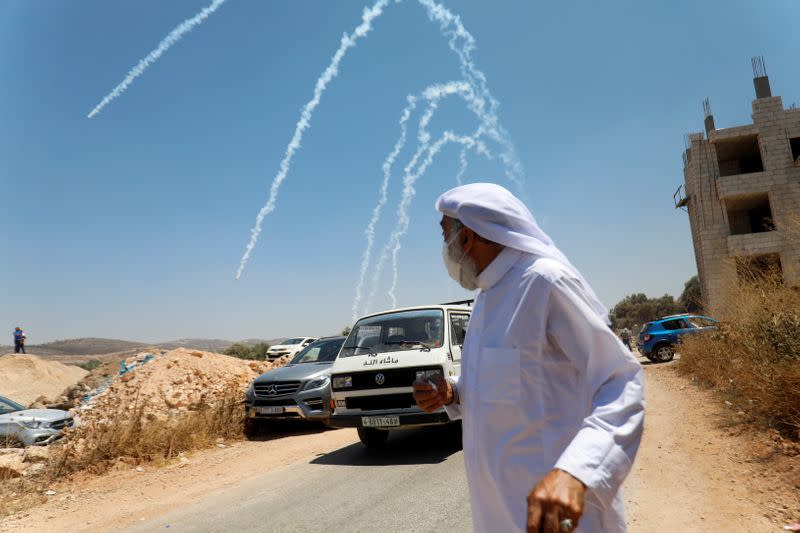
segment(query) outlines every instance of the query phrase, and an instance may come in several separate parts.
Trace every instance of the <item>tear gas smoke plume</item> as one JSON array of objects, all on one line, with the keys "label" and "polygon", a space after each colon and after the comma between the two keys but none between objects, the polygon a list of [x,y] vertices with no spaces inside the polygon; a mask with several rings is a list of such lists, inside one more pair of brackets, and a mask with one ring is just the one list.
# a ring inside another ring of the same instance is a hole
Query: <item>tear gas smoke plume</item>
[{"label": "tear gas smoke plume", "polygon": [[105,106],[125,92],[135,79],[142,75],[147,68],[161,57],[162,54],[175,44],[187,33],[199,25],[219,8],[226,0],[214,0],[210,5],[204,8],[192,18],[186,20],[175,28],[160,42],[158,46],[130,70],[122,82],[118,85],[107,95],[102,100],[88,115],[90,119],[97,115]]}]

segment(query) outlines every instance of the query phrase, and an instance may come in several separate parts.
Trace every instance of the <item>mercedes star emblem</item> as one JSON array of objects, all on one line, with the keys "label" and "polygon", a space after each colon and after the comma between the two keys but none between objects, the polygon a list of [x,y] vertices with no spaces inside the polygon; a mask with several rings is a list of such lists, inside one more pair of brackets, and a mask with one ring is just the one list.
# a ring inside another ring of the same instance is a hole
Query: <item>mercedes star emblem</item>
[{"label": "mercedes star emblem", "polygon": [[385,377],[382,373],[378,373],[375,377],[375,381],[377,385],[383,385],[385,382]]},{"label": "mercedes star emblem", "polygon": [[272,384],[274,385],[269,385],[266,389],[267,395],[271,396],[275,396],[277,393],[277,389],[276,385]]}]

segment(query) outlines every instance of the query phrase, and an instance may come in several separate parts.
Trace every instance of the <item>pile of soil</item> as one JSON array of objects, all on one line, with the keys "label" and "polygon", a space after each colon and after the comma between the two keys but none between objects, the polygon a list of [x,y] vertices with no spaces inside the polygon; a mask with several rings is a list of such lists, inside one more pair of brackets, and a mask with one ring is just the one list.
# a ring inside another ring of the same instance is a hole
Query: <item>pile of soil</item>
[{"label": "pile of soil", "polygon": [[126,365],[134,368],[123,374],[115,376],[106,390],[80,409],[80,417],[85,423],[98,422],[103,423],[111,417],[141,409],[146,420],[163,419],[181,412],[194,410],[213,405],[231,396],[243,398],[246,390],[255,377],[271,369],[285,365],[290,359],[285,357],[272,362],[262,361],[248,361],[221,354],[179,348],[171,351],[152,354],[140,354],[127,360]]},{"label": "pile of soil", "polygon": [[79,367],[48,360],[32,355],[26,355],[9,354],[0,357],[0,394],[26,406],[43,397],[52,399],[56,397],[69,387],[75,384],[87,375],[87,371]]}]

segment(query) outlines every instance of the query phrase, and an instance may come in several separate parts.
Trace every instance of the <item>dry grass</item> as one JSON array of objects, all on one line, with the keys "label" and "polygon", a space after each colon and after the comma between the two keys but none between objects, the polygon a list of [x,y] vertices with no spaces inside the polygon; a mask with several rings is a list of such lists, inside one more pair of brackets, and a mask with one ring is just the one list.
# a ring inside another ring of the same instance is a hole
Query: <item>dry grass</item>
[{"label": "dry grass", "polygon": [[723,393],[735,411],[744,414],[746,418],[764,426],[775,428],[791,438],[800,439],[800,288],[784,286],[778,272],[759,273],[750,271],[743,283],[729,292],[725,307],[728,311],[721,321],[719,331],[700,336],[686,336],[680,348],[681,357],[678,367],[679,372],[692,375]]},{"label": "dry grass", "polygon": [[[19,479],[0,480],[0,519],[6,516],[32,508],[43,503],[46,499],[42,484],[27,478],[17,478]],[[0,523],[0,531],[3,527]]]},{"label": "dry grass", "polygon": [[51,447],[53,453],[44,470],[36,475],[14,478],[0,471],[0,518],[32,507],[46,500],[45,491],[74,473],[100,474],[119,464],[128,465],[169,460],[184,452],[213,446],[219,439],[231,440],[243,437],[244,412],[241,393],[234,387],[237,393],[198,410],[182,412],[169,418],[153,419],[144,416],[145,406],[140,404],[131,409],[113,413],[102,423],[96,423],[76,429],[61,442]]},{"label": "dry grass", "polygon": [[169,460],[184,452],[211,446],[219,439],[242,438],[244,412],[241,394],[237,394],[195,411],[187,411],[165,419],[148,419],[144,415],[144,405],[139,405],[127,412],[122,411],[112,414],[106,422],[89,425],[77,429],[63,448],[56,455],[50,466],[50,473],[55,479],[77,471],[101,473],[119,462],[134,464],[145,462]]}]

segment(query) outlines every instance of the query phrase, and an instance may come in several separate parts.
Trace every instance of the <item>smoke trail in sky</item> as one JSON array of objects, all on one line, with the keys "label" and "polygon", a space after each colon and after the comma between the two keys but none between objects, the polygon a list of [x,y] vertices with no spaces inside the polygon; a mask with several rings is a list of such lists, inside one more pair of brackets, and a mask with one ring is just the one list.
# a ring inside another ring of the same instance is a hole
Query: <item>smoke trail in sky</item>
[{"label": "smoke trail in sky", "polygon": [[98,114],[105,106],[125,92],[135,79],[141,75],[152,64],[159,59],[162,54],[175,44],[187,33],[199,25],[219,8],[226,0],[214,0],[210,5],[202,9],[199,13],[183,22],[175,28],[162,40],[156,48],[152,51],[134,67],[128,73],[122,82],[118,85],[88,114],[88,118],[92,118]]},{"label": "smoke trail in sky", "polygon": [[372,22],[383,13],[390,0],[379,0],[370,8],[365,8],[362,17],[362,22],[352,33],[343,35],[340,46],[332,58],[330,63],[316,83],[312,99],[304,106],[293,136],[279,166],[279,170],[272,183],[268,200],[258,213],[255,224],[251,231],[251,237],[247,245],[236,274],[236,279],[239,279],[260,235],[264,218],[275,209],[278,193],[281,185],[289,171],[294,154],[300,147],[304,132],[310,125],[313,112],[319,104],[323,93],[332,79],[338,75],[339,64],[349,49],[355,45],[359,39],[364,37],[372,30]]},{"label": "smoke trail in sky", "polygon": [[410,221],[408,209],[416,193],[414,186],[416,181],[425,172],[444,145],[455,142],[469,148],[476,146],[481,141],[477,141],[471,136],[459,136],[450,131],[446,131],[439,139],[428,148],[426,157],[413,173],[408,166],[403,180],[404,184],[403,194],[398,209],[398,221],[395,229],[390,237],[389,246],[392,256],[392,283],[388,293],[392,309],[397,306],[396,290],[398,275],[397,261],[401,245],[401,237],[406,234]]},{"label": "smoke trail in sky", "polygon": [[411,95],[406,98],[408,103],[403,111],[399,122],[401,133],[393,148],[382,165],[383,179],[379,193],[378,203],[373,210],[371,218],[365,231],[367,242],[363,255],[352,311],[354,323],[358,317],[358,309],[361,301],[363,286],[370,260],[375,234],[375,227],[380,217],[381,212],[388,199],[388,188],[392,167],[397,156],[405,145],[407,133],[407,122],[416,106],[417,98]]},{"label": "smoke trail in sky", "polygon": [[458,185],[463,185],[463,177],[467,169],[468,163],[466,155],[469,148],[466,146],[464,146],[461,151],[459,155],[460,166],[458,172],[456,176],[456,181]]},{"label": "smoke trail in sky", "polygon": [[[490,93],[485,75],[476,67],[471,53],[475,48],[475,40],[462,24],[460,18],[434,0],[418,0],[421,5],[426,8],[430,19],[439,23],[444,36],[449,37],[448,44],[451,50],[458,56],[462,75],[472,88],[465,96],[468,106],[479,118],[482,124],[472,136],[460,137],[447,131],[440,140],[429,148],[427,157],[414,174],[407,171],[404,177],[404,191],[398,210],[398,221],[389,241],[383,251],[378,265],[380,270],[387,259],[388,251],[392,253],[392,283],[388,294],[393,307],[397,306],[396,291],[398,272],[397,258],[401,247],[401,238],[407,231],[410,221],[408,214],[408,208],[415,194],[414,183],[425,171],[439,150],[448,142],[459,142],[462,146],[461,169],[457,176],[458,180],[462,179],[465,166],[465,150],[477,145],[478,152],[489,153],[484,144],[475,141],[485,134],[504,148],[500,158],[505,168],[507,178],[519,186],[524,183],[522,166],[508,134],[500,124],[497,115],[499,104]],[[380,273],[377,269],[373,280],[377,283]]]},{"label": "smoke trail in sky", "polygon": [[[433,153],[424,160],[424,165],[413,179],[418,180],[444,145],[448,142],[455,142],[462,145],[460,156],[466,157],[466,153],[471,149],[490,160],[496,158],[480,139],[486,129],[481,124],[473,134],[467,137],[459,137],[449,132],[435,143]],[[389,258],[390,250],[393,255],[393,288],[397,284],[397,254],[400,248],[400,238],[407,232],[407,223],[405,229],[401,227],[401,220],[399,216],[395,231],[390,239],[383,247],[372,276],[370,286],[370,291],[365,303],[366,310],[370,310],[377,290],[378,283],[384,267]],[[413,165],[410,163],[406,168],[406,176]],[[412,158],[412,163],[416,163],[419,154],[415,154],[416,158]],[[410,206],[411,197],[408,197],[408,205]],[[465,170],[467,166],[462,166],[461,170]]]},{"label": "smoke trail in sky", "polygon": [[419,130],[418,134],[419,146],[408,167],[413,167],[430,142],[430,135],[426,129],[436,110],[441,99],[457,93],[467,94],[471,92],[469,85],[462,81],[453,81],[442,84],[434,84],[424,89],[419,96],[409,95],[407,99],[408,103],[401,115],[400,123],[401,133],[393,149],[389,154],[383,164],[383,179],[379,193],[378,203],[373,210],[372,216],[365,231],[367,241],[362,260],[352,311],[354,322],[358,317],[358,312],[363,293],[363,288],[374,242],[375,227],[380,218],[381,212],[387,201],[389,184],[392,168],[396,159],[406,142],[407,129],[406,125],[411,113],[415,109],[418,98],[422,98],[428,101],[428,105],[419,122]]},{"label": "smoke trail in sky", "polygon": [[[496,159],[494,155],[489,151],[487,146],[480,139],[486,129],[481,125],[474,133],[466,137],[458,137],[451,133],[434,144],[435,149],[433,154],[424,160],[424,166],[414,180],[419,179],[446,142],[455,142],[463,145],[460,154],[461,167],[456,178],[458,183],[461,184],[463,175],[467,167],[466,153],[470,150],[474,150],[479,154],[490,160]],[[398,276],[397,269],[397,254],[400,249],[400,239],[406,233],[408,224],[404,230],[400,227],[401,222],[399,218],[395,233],[384,246],[375,267],[370,284],[371,288],[364,305],[367,310],[371,309],[377,289],[378,283],[384,267],[389,258],[389,252],[392,251],[393,257],[393,292],[396,285]],[[420,156],[419,151],[412,160],[413,164]],[[414,197],[407,199],[410,207],[410,201]],[[407,170],[414,165],[408,164]],[[393,299],[395,306],[397,300]]]},{"label": "smoke trail in sky", "polygon": [[[413,183],[420,178],[444,145],[449,142],[457,142],[463,146],[460,155],[462,166],[457,177],[459,181],[466,169],[466,152],[471,149],[490,160],[495,158],[481,139],[486,130],[485,124],[481,124],[471,136],[461,137],[447,131],[434,146],[433,152],[428,155],[418,172],[412,173],[413,168],[422,154],[429,145],[430,135],[426,129],[431,117],[426,113],[420,121],[419,145],[417,150],[404,170],[404,177],[413,176],[412,187],[404,189],[395,229],[389,241],[384,246],[377,262],[371,281],[371,288],[365,304],[366,309],[370,309],[376,293],[378,283],[390,251],[392,252],[393,279],[392,286],[392,293],[397,282],[398,272],[397,258],[400,248],[400,240],[406,232],[410,219],[403,222],[404,218],[408,219],[407,211],[414,194]],[[475,95],[468,86],[465,90],[456,91],[470,104]],[[354,311],[358,305],[354,303]],[[396,298],[391,300],[396,304]]]},{"label": "smoke trail in sky", "polygon": [[[439,23],[443,35],[451,37],[448,42],[450,48],[459,58],[462,75],[472,86],[476,87],[478,94],[472,103],[473,109],[487,126],[486,133],[490,138],[504,147],[504,152],[499,155],[506,169],[506,174],[508,178],[519,186],[524,182],[524,171],[508,134],[500,124],[497,115],[499,104],[490,93],[485,75],[476,67],[471,53],[475,48],[475,39],[466,29],[461,22],[460,17],[455,15],[445,7],[434,0],[418,0],[420,4],[426,8],[430,19]],[[486,110],[486,101],[490,107]]]},{"label": "smoke trail in sky", "polygon": [[[381,259],[376,270],[376,279],[380,276],[380,272],[388,257],[383,257],[391,251],[392,267],[392,280],[388,295],[393,308],[397,306],[397,299],[395,294],[398,278],[398,259],[401,246],[401,239],[407,233],[410,222],[409,208],[416,194],[414,186],[416,182],[424,173],[444,146],[449,143],[456,143],[462,145],[462,150],[473,149],[488,159],[493,159],[493,156],[485,144],[480,138],[486,131],[486,124],[481,124],[472,135],[464,136],[457,135],[451,131],[447,131],[434,143],[430,145],[430,135],[425,129],[430,118],[423,116],[420,122],[420,146],[405,168],[403,181],[404,185],[400,203],[397,211],[398,217],[395,227],[385,248],[381,255]],[[458,92],[469,103],[473,101],[474,93],[470,90]],[[417,170],[413,170],[420,157],[427,150],[426,158],[418,165]]]}]

